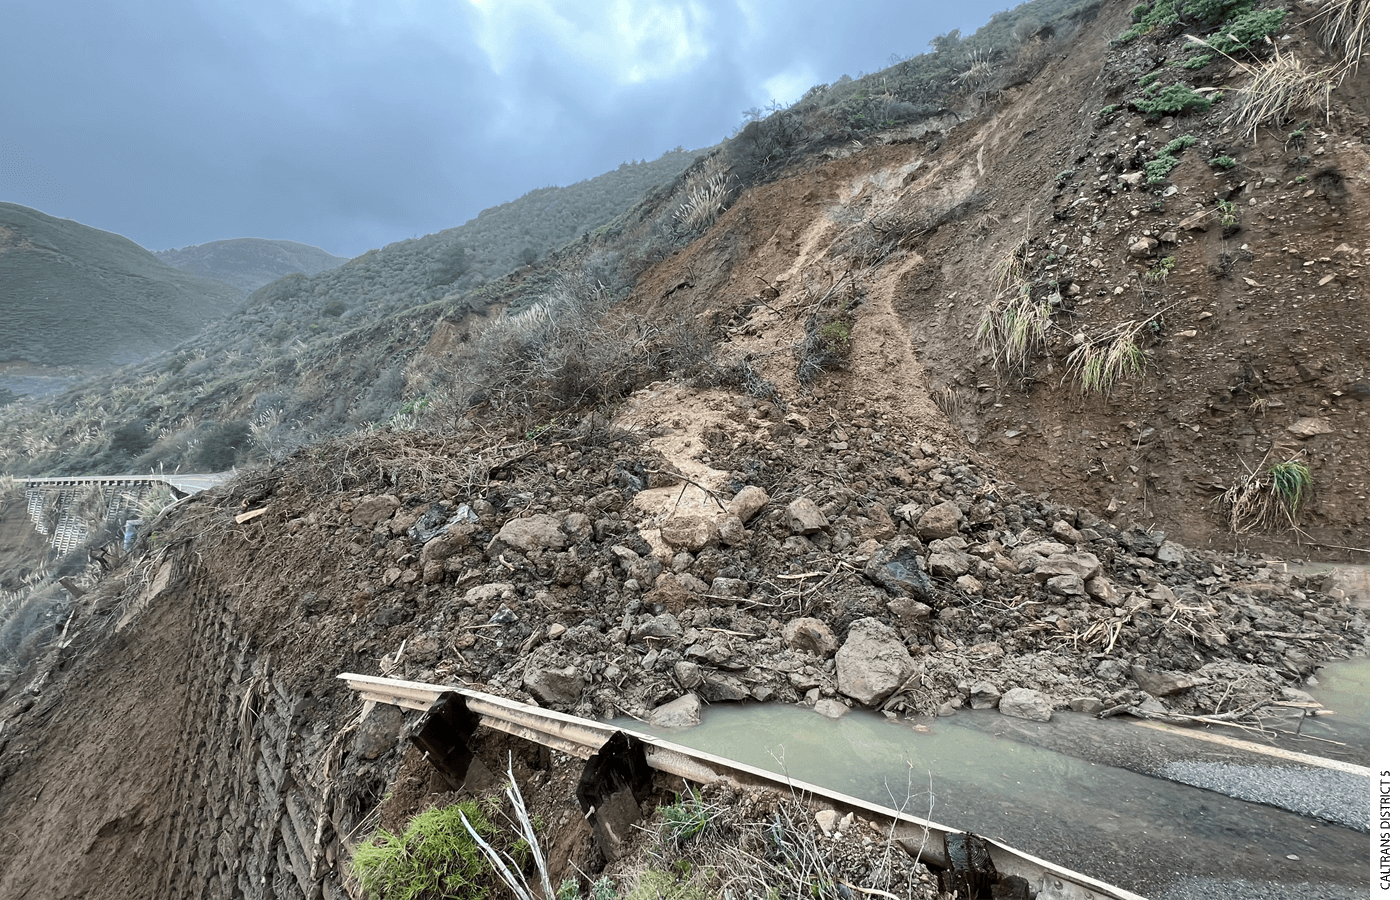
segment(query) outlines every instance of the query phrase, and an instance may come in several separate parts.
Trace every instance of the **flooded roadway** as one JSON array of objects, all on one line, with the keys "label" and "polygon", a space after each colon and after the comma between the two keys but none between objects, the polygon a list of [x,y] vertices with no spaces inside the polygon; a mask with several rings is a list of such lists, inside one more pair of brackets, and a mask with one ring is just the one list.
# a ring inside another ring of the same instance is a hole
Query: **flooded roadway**
[{"label": "flooded roadway", "polygon": [[[950,718],[893,721],[857,710],[834,722],[802,706],[709,706],[699,727],[664,734],[670,740],[926,817],[939,823],[999,839],[1019,849],[1154,899],[1185,900],[1192,898],[1359,898],[1368,896],[1367,774],[1369,670],[1365,659],[1336,665],[1311,692],[1338,715],[1306,719],[1301,726],[1306,738],[1288,736],[1298,722],[1285,723],[1259,753],[1245,745],[1202,740],[1194,732],[1060,712],[1047,724],[1014,719],[993,711],[962,711]],[[1308,758],[1322,751],[1337,759]]]}]

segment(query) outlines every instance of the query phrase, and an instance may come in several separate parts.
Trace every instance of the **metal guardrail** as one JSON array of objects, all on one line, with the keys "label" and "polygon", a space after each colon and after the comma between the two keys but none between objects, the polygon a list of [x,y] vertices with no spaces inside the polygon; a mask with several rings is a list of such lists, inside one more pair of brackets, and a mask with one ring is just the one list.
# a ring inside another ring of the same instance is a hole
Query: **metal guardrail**
[{"label": "metal guardrail", "polygon": [[[171,474],[16,478],[15,483],[24,487],[28,515],[39,533],[49,538],[49,543],[61,554],[70,552],[86,540],[94,523],[74,508],[81,495],[95,488],[102,492],[102,515],[100,521],[120,524],[136,513],[146,492],[156,485],[165,484],[181,495],[193,494],[217,485],[233,476],[233,472],[202,474]],[[57,510],[57,517],[45,514],[46,507]]]},{"label": "metal guardrail", "polygon": [[[783,777],[743,763],[685,747],[648,735],[468,689],[348,673],[337,676],[367,700],[426,712],[444,693],[453,692],[464,696],[467,708],[481,717],[482,725],[585,760],[593,755],[619,731],[644,744],[646,760],[650,767],[703,785],[726,777],[745,783],[822,798],[836,806],[859,811],[866,817],[896,829],[896,837],[963,834],[956,829],[800,780]],[[991,839],[984,838],[998,872],[1024,877],[1033,885],[1059,885],[1050,895],[1065,900],[1145,900],[1138,895],[1023,852]]]}]

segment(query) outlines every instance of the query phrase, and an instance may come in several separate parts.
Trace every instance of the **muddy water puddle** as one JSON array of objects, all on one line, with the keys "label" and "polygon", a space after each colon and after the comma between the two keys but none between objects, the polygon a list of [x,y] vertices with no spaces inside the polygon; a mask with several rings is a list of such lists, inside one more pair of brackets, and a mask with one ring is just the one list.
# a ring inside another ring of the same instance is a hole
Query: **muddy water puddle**
[{"label": "muddy water puddle", "polygon": [[1369,755],[1371,667],[1369,659],[1359,658],[1341,662],[1329,663],[1315,674],[1319,684],[1305,688],[1325,708],[1332,711],[1333,715],[1307,718],[1302,724],[1301,733],[1342,742]]},{"label": "muddy water puddle", "polygon": [[[996,838],[1024,851],[1153,898],[1206,896],[1222,872],[1232,873],[1234,895],[1249,896],[1248,885],[1287,884],[1293,897],[1365,897],[1367,836],[1355,830],[1071,755],[991,733],[1001,715],[991,710],[913,724],[858,710],[832,721],[804,707],[765,705],[707,707],[699,727],[659,735],[669,740],[931,819],[938,823]],[[1094,724],[1076,721],[1065,725],[1084,730]]]}]

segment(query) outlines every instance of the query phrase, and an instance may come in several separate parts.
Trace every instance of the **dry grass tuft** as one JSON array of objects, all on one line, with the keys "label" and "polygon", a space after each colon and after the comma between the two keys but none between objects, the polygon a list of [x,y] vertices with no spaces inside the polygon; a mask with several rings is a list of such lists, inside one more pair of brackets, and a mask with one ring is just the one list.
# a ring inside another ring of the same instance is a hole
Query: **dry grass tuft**
[{"label": "dry grass tuft", "polygon": [[1323,10],[1314,16],[1313,20],[1320,20],[1323,43],[1329,50],[1340,53],[1341,61],[1337,70],[1339,77],[1346,77],[1355,72],[1359,67],[1363,57],[1369,52],[1370,40],[1370,0],[1332,0]]},{"label": "dry grass tuft", "polygon": [[977,339],[980,345],[992,353],[995,364],[1012,372],[1023,373],[1029,368],[1032,354],[1044,346],[1051,322],[1051,307],[1048,300],[1033,300],[1025,260],[1028,241],[1024,239],[1011,248],[996,266],[995,298],[985,307],[977,328]]},{"label": "dry grass tuft", "polygon": [[1067,377],[1073,377],[1078,381],[1082,394],[1097,393],[1108,396],[1116,384],[1128,377],[1141,377],[1145,370],[1146,356],[1137,343],[1138,335],[1153,319],[1138,323],[1125,323],[1103,335],[1086,340],[1072,351],[1067,359],[1068,371]]},{"label": "dry grass tuft", "polygon": [[1310,469],[1294,457],[1265,469],[1263,461],[1219,497],[1218,501],[1225,509],[1230,530],[1236,534],[1245,534],[1259,528],[1270,529],[1285,527],[1296,527],[1298,510],[1312,492],[1313,484]]},{"label": "dry grass tuft", "polygon": [[1251,74],[1250,82],[1238,91],[1238,105],[1225,120],[1226,127],[1237,127],[1252,139],[1257,139],[1257,131],[1262,126],[1280,127],[1291,121],[1297,112],[1315,109],[1322,111],[1325,117],[1330,118],[1330,94],[1339,69],[1310,70],[1294,53],[1276,54],[1272,60],[1255,66],[1246,66]]}]

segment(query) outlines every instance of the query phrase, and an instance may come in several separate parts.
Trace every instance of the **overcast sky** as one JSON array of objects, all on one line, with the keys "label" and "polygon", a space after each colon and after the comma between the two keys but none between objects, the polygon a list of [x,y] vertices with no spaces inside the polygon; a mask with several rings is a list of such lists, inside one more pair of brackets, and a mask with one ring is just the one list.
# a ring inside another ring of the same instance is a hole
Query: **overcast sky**
[{"label": "overcast sky", "polygon": [[892,57],[922,53],[930,39],[956,27],[969,34],[1012,0],[696,0],[132,0],[81,4],[70,0],[0,0],[0,198],[124,235],[153,250],[245,236],[298,240],[344,256],[460,224],[484,209],[545,185],[566,185],[672,149],[707,147],[730,134],[748,107],[797,100],[811,85],[884,68]]}]

